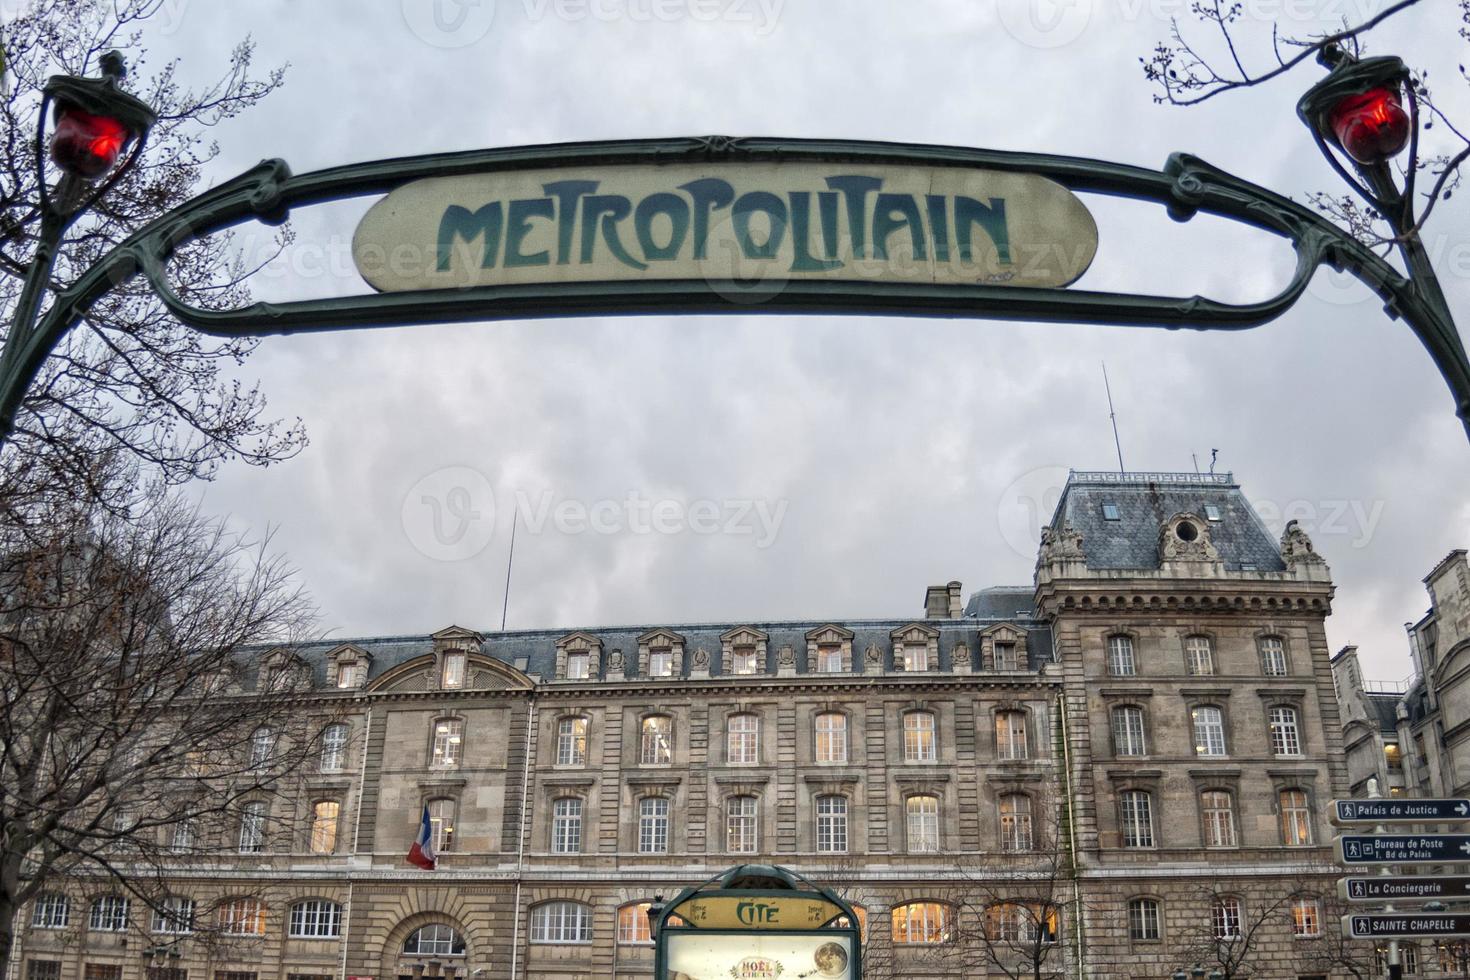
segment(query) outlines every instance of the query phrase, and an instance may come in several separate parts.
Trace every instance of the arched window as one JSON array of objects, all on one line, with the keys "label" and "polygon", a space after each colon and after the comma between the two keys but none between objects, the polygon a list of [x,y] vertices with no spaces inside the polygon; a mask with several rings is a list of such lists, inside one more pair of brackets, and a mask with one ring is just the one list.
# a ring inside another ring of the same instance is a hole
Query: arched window
[{"label": "arched window", "polygon": [[816,760],[820,763],[846,763],[848,758],[847,745],[847,717],[839,712],[822,712],[815,717],[815,742]]},{"label": "arched window", "polygon": [[581,852],[583,807],[583,802],[580,798],[564,797],[554,801],[551,840],[553,853],[569,854]]},{"label": "arched window", "polygon": [[845,853],[848,848],[848,799],[844,796],[832,794],[817,797],[817,851],[829,853]]},{"label": "arched window", "polygon": [[120,895],[104,895],[95,900],[90,908],[89,929],[93,931],[118,932],[127,930],[129,903],[127,897]]},{"label": "arched window", "polygon": [[333,723],[322,730],[320,768],[324,772],[340,772],[345,766],[348,726],[343,723]]},{"label": "arched window", "polygon": [[1285,676],[1288,672],[1287,656],[1284,641],[1278,636],[1266,636],[1259,639],[1259,650],[1263,674],[1267,676]]},{"label": "arched window", "polygon": [[1115,754],[1119,756],[1142,756],[1147,754],[1147,747],[1144,712],[1142,708],[1136,705],[1121,705],[1112,710],[1112,730]]},{"label": "arched window", "polygon": [[1132,637],[1124,634],[1118,634],[1108,637],[1108,663],[1109,673],[1114,676],[1133,676],[1136,672],[1136,664]]},{"label": "arched window", "polygon": [[1310,846],[1313,842],[1311,815],[1307,794],[1300,789],[1290,788],[1279,791],[1278,797],[1282,843],[1287,846]]},{"label": "arched window", "polygon": [[892,941],[896,944],[936,944],[949,941],[951,937],[948,906],[935,902],[913,902],[892,908]]},{"label": "arched window", "polygon": [[32,918],[32,927],[42,929],[62,929],[68,927],[70,906],[68,896],[57,892],[42,893],[35,901]]},{"label": "arched window", "polygon": [[296,903],[291,907],[289,917],[289,934],[291,938],[326,939],[340,937],[342,906],[330,901],[314,899]]},{"label": "arched window", "polygon": [[622,945],[651,945],[652,937],[648,914],[651,907],[650,901],[623,906],[618,910],[617,921],[617,944]]},{"label": "arched window", "polygon": [[457,805],[453,798],[442,797],[429,800],[427,804],[429,810],[431,837],[436,854],[443,855],[453,850]]},{"label": "arched window", "polygon": [[758,848],[758,801],[755,796],[744,795],[730,796],[726,802],[726,810],[727,852],[734,854],[745,854],[756,853]]},{"label": "arched window", "polygon": [[430,765],[435,768],[457,768],[461,763],[463,755],[464,721],[456,718],[446,718],[435,721],[433,726]]},{"label": "arched window", "polygon": [[313,853],[322,854],[330,854],[336,850],[340,804],[336,801],[317,801],[313,806],[310,836],[310,848]]},{"label": "arched window", "polygon": [[262,801],[251,801],[244,805],[241,816],[238,849],[240,853],[258,853],[264,850],[265,836],[265,827],[267,815],[267,804]]},{"label": "arched window", "polygon": [[672,753],[672,718],[660,715],[643,718],[641,726],[641,741],[640,762],[644,765],[666,765],[671,763]]},{"label": "arched window", "polygon": [[1204,847],[1234,847],[1238,844],[1233,809],[1233,798],[1229,791],[1217,789],[1204,790],[1200,795],[1200,805],[1203,828]]},{"label": "arched window", "polygon": [[925,853],[939,851],[939,806],[937,797],[930,795],[909,796],[905,803],[906,823],[908,849],[909,853]]},{"label": "arched window", "polygon": [[1270,709],[1269,718],[1270,736],[1273,754],[1277,756],[1297,756],[1301,754],[1301,742],[1296,709],[1279,705]]},{"label": "arched window", "polygon": [[221,932],[228,935],[263,935],[265,932],[266,906],[258,899],[241,897],[227,900],[217,906],[217,919]]},{"label": "arched window", "polygon": [[1240,901],[1233,897],[1222,897],[1215,900],[1212,907],[1212,923],[1214,937],[1218,940],[1227,940],[1238,939],[1242,936],[1241,929],[1242,913]]},{"label": "arched window", "polygon": [[1186,667],[1189,674],[1199,676],[1208,676],[1215,674],[1215,669],[1211,639],[1202,635],[1192,635],[1185,638]]},{"label": "arched window", "polygon": [[592,942],[592,914],[589,907],[576,902],[556,901],[538,906],[531,911],[531,942],[537,944],[580,944]]},{"label": "arched window", "polygon": [[905,763],[923,763],[936,761],[937,757],[935,716],[932,712],[924,710],[908,711],[904,716],[904,747]]},{"label": "arched window", "polygon": [[1127,790],[1119,795],[1120,820],[1122,835],[1122,846],[1128,848],[1152,848],[1154,844],[1151,797],[1147,791],[1137,790]]},{"label": "arched window", "polygon": [[1012,902],[998,902],[987,907],[985,911],[985,927],[987,939],[994,943],[1030,944],[1039,941],[1043,943],[1054,943],[1057,937],[1057,914],[1054,906]]},{"label": "arched window", "polygon": [[[867,910],[863,906],[853,903],[849,903],[856,915],[860,942],[866,942],[867,936]],[[851,922],[845,915],[839,917],[835,922],[836,926],[844,928],[850,927]]]},{"label": "arched window", "polygon": [[193,932],[195,908],[195,901],[191,898],[180,896],[168,896],[162,900],[152,913],[151,931],[155,933],[168,934],[187,934]]},{"label": "arched window", "polygon": [[1020,793],[1013,793],[1001,796],[999,803],[999,811],[1001,838],[1001,850],[1009,852],[1023,852],[1032,850],[1034,846],[1031,797]]},{"label": "arched window", "polygon": [[558,723],[558,731],[556,764],[563,766],[584,766],[586,762],[588,723],[586,718],[580,717],[561,718]]},{"label": "arched window", "polygon": [[442,660],[441,687],[447,689],[463,687],[465,680],[466,656],[462,651],[449,651],[444,654]]},{"label": "arched window", "polygon": [[997,757],[1002,760],[1023,760],[1029,757],[1027,738],[1026,715],[1024,711],[1016,710],[1006,710],[995,713],[995,729]]},{"label": "arched window", "polygon": [[1297,896],[1292,902],[1290,911],[1294,934],[1301,938],[1314,938],[1321,935],[1321,919],[1322,913],[1320,900],[1311,896]]},{"label": "arched window", "polygon": [[1130,940],[1137,942],[1157,941],[1161,939],[1161,907],[1157,900],[1150,898],[1137,898],[1129,901],[1127,908]]},{"label": "arched window", "polygon": [[753,713],[743,712],[730,715],[727,724],[727,761],[731,764],[754,764],[758,763],[759,745],[759,717]]},{"label": "arched window", "polygon": [[466,951],[465,943],[459,932],[449,925],[436,923],[421,927],[408,935],[403,946],[403,955],[408,956],[464,956]]},{"label": "arched window", "polygon": [[663,797],[649,797],[641,800],[639,804],[639,838],[638,849],[640,853],[667,853],[669,848],[669,829],[670,801]]},{"label": "arched window", "polygon": [[1203,705],[1192,708],[1191,713],[1195,751],[1198,756],[1215,757],[1226,755],[1226,739],[1222,712],[1219,707],[1211,705]]},{"label": "arched window", "polygon": [[263,726],[256,729],[252,735],[251,744],[251,763],[252,767],[264,766],[270,762],[274,752],[275,739],[274,732],[269,727]]}]

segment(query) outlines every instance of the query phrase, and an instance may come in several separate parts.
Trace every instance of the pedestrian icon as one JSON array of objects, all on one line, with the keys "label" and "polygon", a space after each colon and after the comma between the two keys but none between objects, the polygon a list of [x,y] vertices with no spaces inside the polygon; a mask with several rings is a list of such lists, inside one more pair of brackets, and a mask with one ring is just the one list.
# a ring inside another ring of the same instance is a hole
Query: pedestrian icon
[{"label": "pedestrian icon", "polygon": [[1354,897],[1366,897],[1366,886],[1364,882],[1356,881],[1352,883],[1351,891]]},{"label": "pedestrian icon", "polygon": [[1359,842],[1355,841],[1347,841],[1347,854],[1349,859],[1356,859],[1361,857],[1361,851]]}]

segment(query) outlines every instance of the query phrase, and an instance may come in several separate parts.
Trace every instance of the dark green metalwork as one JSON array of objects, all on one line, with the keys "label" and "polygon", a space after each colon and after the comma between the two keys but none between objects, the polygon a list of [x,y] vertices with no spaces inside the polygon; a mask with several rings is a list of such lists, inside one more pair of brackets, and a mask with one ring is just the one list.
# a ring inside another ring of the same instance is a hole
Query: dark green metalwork
[{"label": "dark green metalwork", "polygon": [[[672,934],[696,932],[720,935],[781,934],[810,934],[814,931],[850,936],[852,952],[851,975],[855,980],[862,978],[862,955],[861,926],[852,906],[830,889],[817,885],[789,868],[773,865],[737,865],[701,883],[685,889],[673,899],[650,910],[651,927],[655,934],[654,980],[668,980],[667,941]],[[668,921],[681,904],[697,895],[709,898],[727,896],[750,899],[765,897],[789,898],[795,894],[818,898],[832,903],[840,909],[846,925],[827,925],[817,930],[767,929],[742,931],[703,929],[690,925],[670,925]]]},{"label": "dark green metalwork", "polygon": [[[293,176],[284,161],[268,161],[165,214],[121,243],[62,291],[34,327],[17,321],[0,359],[0,440],[9,434],[23,393],[49,353],[100,295],[142,273],[175,317],[193,328],[219,336],[278,334],[423,323],[584,315],[629,315],[671,313],[820,313],[992,318],[1204,329],[1245,329],[1273,320],[1297,302],[1322,264],[1353,273],[1380,297],[1391,316],[1403,317],[1429,349],[1454,393],[1457,412],[1470,429],[1470,367],[1452,324],[1420,287],[1342,229],[1302,205],[1184,154],[1173,154],[1162,171],[1081,158],[946,146],[874,142],[710,136],[578,143],[491,149],[373,161]],[[564,165],[804,161],[976,168],[1041,175],[1075,191],[1157,202],[1181,222],[1199,213],[1225,216],[1290,240],[1298,256],[1292,278],[1278,294],[1261,302],[1234,305],[1202,297],[1134,295],[1075,289],[812,280],[783,282],[753,289],[734,280],[680,280],[476,287],[254,304],[235,310],[205,310],[185,302],[168,284],[165,264],[182,243],[250,221],[279,223],[295,208],[358,196],[385,194],[409,180]]]}]

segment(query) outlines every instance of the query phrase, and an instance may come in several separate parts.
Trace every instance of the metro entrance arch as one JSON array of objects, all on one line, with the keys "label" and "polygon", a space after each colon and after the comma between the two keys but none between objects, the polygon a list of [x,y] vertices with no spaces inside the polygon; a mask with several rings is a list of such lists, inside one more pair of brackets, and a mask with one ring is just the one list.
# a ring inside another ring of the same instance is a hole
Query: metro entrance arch
[{"label": "metro entrance arch", "polygon": [[[1389,315],[1404,320],[1432,355],[1470,436],[1470,361],[1421,242],[1413,212],[1413,187],[1397,188],[1386,163],[1409,140],[1418,112],[1402,61],[1391,57],[1354,61],[1343,56],[1297,107],[1331,162],[1371,200],[1395,230],[1407,275],[1341,228],[1304,206],[1181,152],[1158,171],[1092,159],[947,146],[854,141],[709,136],[512,147],[364,162],[297,175],[280,159],[266,162],[166,213],[111,250],[42,308],[42,294],[64,231],[121,173],[90,189],[130,141],[136,159],[152,119],[146,107],[116,89],[122,64],[104,59],[104,79],[53,78],[46,90],[35,153],[42,172],[44,117],[54,103],[58,119],[51,157],[67,174],[42,203],[42,235],[0,357],[0,442],[11,434],[22,397],[51,351],[101,295],[140,274],[174,316],[193,329],[219,336],[278,334],[439,322],[591,315],[742,312],[912,315],[1229,330],[1259,326],[1291,309],[1321,265],[1351,272],[1381,298]],[[1286,238],[1296,252],[1295,270],[1276,296],[1235,305],[1199,296],[1142,295],[1070,288],[1097,250],[1096,228],[1076,192],[1154,202],[1180,222],[1204,212]],[[376,293],[208,310],[187,303],[169,284],[166,264],[181,244],[251,221],[282,223],[296,207],[380,194],[354,238],[354,260]],[[1335,156],[1339,151],[1357,171],[1360,185]],[[1401,90],[1409,96],[1410,116],[1399,106]]]}]

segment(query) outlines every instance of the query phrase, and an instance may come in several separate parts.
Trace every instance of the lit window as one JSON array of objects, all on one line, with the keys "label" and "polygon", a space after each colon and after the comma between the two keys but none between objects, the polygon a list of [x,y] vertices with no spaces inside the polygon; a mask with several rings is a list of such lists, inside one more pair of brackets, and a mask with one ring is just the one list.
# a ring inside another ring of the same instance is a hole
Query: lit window
[{"label": "lit window", "polygon": [[1119,756],[1141,756],[1147,754],[1144,714],[1140,706],[1126,705],[1112,709],[1112,730],[1115,752]]},{"label": "lit window", "polygon": [[1278,637],[1263,637],[1260,641],[1259,647],[1263,674],[1267,676],[1285,676],[1288,672],[1285,646],[1283,640]]},{"label": "lit window", "polygon": [[757,814],[758,800],[752,796],[731,796],[726,803],[726,820],[727,852],[734,854],[743,854],[756,853],[758,844],[758,819]]},{"label": "lit window", "polygon": [[640,853],[667,853],[669,837],[669,819],[670,807],[668,798],[651,797],[640,800],[639,825],[639,843],[638,848]]},{"label": "lit window", "polygon": [[553,807],[552,838],[552,853],[568,854],[581,852],[583,805],[583,801],[578,798],[562,798],[555,801]]},{"label": "lit window", "polygon": [[1032,850],[1034,843],[1032,821],[1032,802],[1029,796],[1022,794],[1008,794],[1001,797],[999,804],[1001,839],[1001,850],[1012,852],[1024,852]]},{"label": "lit window", "polygon": [[1132,790],[1123,792],[1119,798],[1122,829],[1122,845],[1128,848],[1151,848],[1155,845],[1152,821],[1151,797],[1147,791]]},{"label": "lit window", "polygon": [[1195,751],[1198,756],[1223,756],[1227,753],[1222,711],[1216,706],[1200,706],[1191,710]]},{"label": "lit window", "polygon": [[1161,918],[1159,902],[1153,899],[1133,899],[1128,904],[1129,938],[1133,941],[1155,941],[1161,938],[1160,922]]},{"label": "lit window", "polygon": [[1119,676],[1133,676],[1136,672],[1136,667],[1132,637],[1125,635],[1115,635],[1108,638],[1108,663],[1110,675]]},{"label": "lit window", "polygon": [[408,936],[404,943],[403,954],[409,956],[464,956],[466,951],[464,940],[456,930],[446,924],[430,924],[416,930]]},{"label": "lit window", "polygon": [[1209,676],[1215,673],[1211,641],[1208,636],[1193,635],[1186,638],[1185,645],[1188,674],[1202,676]]},{"label": "lit window", "polygon": [[295,938],[307,938],[316,939],[337,938],[340,934],[341,915],[342,911],[341,906],[333,902],[322,900],[307,900],[291,906],[289,921],[290,937]]},{"label": "lit window", "polygon": [[587,651],[580,652],[568,652],[566,660],[566,678],[575,680],[588,679],[590,675],[590,655]]},{"label": "lit window", "polygon": [[562,901],[542,904],[531,911],[531,942],[538,944],[580,944],[592,942],[592,914],[589,907],[578,903]]},{"label": "lit window", "polygon": [[1301,745],[1295,708],[1286,707],[1275,707],[1270,710],[1270,736],[1273,753],[1277,756],[1296,756],[1301,754]]},{"label": "lit window", "polygon": [[650,650],[648,664],[650,677],[668,677],[672,675],[673,667],[673,659],[672,650],[668,648],[656,648]]},{"label": "lit window", "polygon": [[1000,760],[1022,760],[1028,758],[1028,750],[1025,712],[1009,710],[997,712],[995,719],[995,728],[997,756]]},{"label": "lit window", "polygon": [[259,900],[251,898],[238,898],[223,902],[218,907],[217,915],[221,933],[231,935],[263,935],[265,931],[266,908]]},{"label": "lit window", "polygon": [[937,755],[934,714],[928,711],[909,711],[903,717],[905,763],[923,763],[936,761]]},{"label": "lit window", "polygon": [[446,689],[459,688],[464,686],[466,658],[464,653],[451,651],[443,654],[441,677],[441,687]]},{"label": "lit window", "polygon": [[894,907],[892,911],[892,941],[897,944],[936,944],[946,942],[951,938],[949,921],[948,908],[942,904],[930,902],[917,902]]},{"label": "lit window", "polygon": [[1035,943],[1038,939],[1043,943],[1055,943],[1057,935],[1057,915],[1055,907],[1027,903],[1001,902],[989,906],[985,911],[986,938],[995,943],[1028,944]]},{"label": "lit window", "polygon": [[1311,897],[1294,899],[1291,909],[1291,914],[1294,934],[1298,937],[1305,938],[1314,938],[1321,935],[1321,911],[1319,899]]},{"label": "lit window", "polygon": [[245,804],[241,817],[238,849],[240,853],[256,853],[264,850],[265,826],[267,812],[266,803],[259,801],[253,801]]},{"label": "lit window", "polygon": [[345,765],[348,725],[341,723],[333,723],[322,730],[320,768],[324,772],[337,772],[342,770]]},{"label": "lit window", "polygon": [[1402,771],[1402,757],[1398,743],[1390,742],[1384,744],[1384,753],[1386,766],[1389,771]]},{"label": "lit window", "polygon": [[125,896],[115,895],[107,895],[99,898],[92,904],[89,920],[89,927],[92,931],[117,932],[126,930],[129,902]]},{"label": "lit window", "polygon": [[758,763],[759,737],[759,717],[752,713],[737,713],[729,717],[727,729],[727,759],[730,764],[754,764]]},{"label": "lit window", "polygon": [[1220,898],[1213,903],[1212,913],[1213,935],[1218,940],[1232,940],[1241,938],[1241,906],[1239,900],[1234,898]]},{"label": "lit window", "polygon": [[825,795],[817,797],[817,848],[818,852],[837,853],[845,853],[848,848],[848,801],[846,797],[838,795]]},{"label": "lit window", "polygon": [[54,892],[41,894],[35,901],[32,919],[32,927],[42,929],[57,929],[66,928],[69,923],[69,898],[63,894]]},{"label": "lit window", "polygon": [[642,765],[666,765],[671,763],[672,749],[672,720],[666,716],[653,716],[643,719],[641,727],[641,745],[640,760]]},{"label": "lit window", "polygon": [[187,934],[193,931],[195,903],[192,898],[177,896],[168,896],[152,911],[151,932],[167,934]]},{"label": "lit window", "polygon": [[648,914],[652,903],[645,902],[624,906],[618,910],[617,941],[618,945],[647,945],[652,943],[651,929]]},{"label": "lit window", "polygon": [[903,670],[910,672],[925,672],[929,670],[929,649],[927,643],[911,643],[902,645],[902,656]]},{"label": "lit window", "polygon": [[1200,803],[1204,832],[1204,843],[1206,847],[1233,847],[1237,845],[1236,827],[1234,822],[1232,797],[1229,792],[1218,790],[1209,790],[1200,794]]},{"label": "lit window", "polygon": [[1279,792],[1279,806],[1282,842],[1287,846],[1307,846],[1313,844],[1311,814],[1306,793],[1298,789],[1286,789]]},{"label": "lit window", "polygon": [[584,766],[586,761],[587,735],[587,720],[583,718],[562,718],[558,724],[557,765],[568,766]]},{"label": "lit window", "polygon": [[1102,512],[1104,520],[1111,521],[1116,521],[1120,520],[1120,511],[1117,505],[1111,502],[1104,502],[1102,505]]},{"label": "lit window", "polygon": [[362,684],[363,665],[349,662],[338,665],[337,684],[338,689],[355,689]]},{"label": "lit window", "polygon": [[1016,644],[1009,642],[999,642],[994,645],[994,670],[999,671],[1014,671],[1019,669]]},{"label": "lit window", "polygon": [[742,645],[733,647],[732,656],[732,674],[753,674],[758,672],[757,655],[757,647],[750,645]]},{"label": "lit window", "polygon": [[438,798],[428,801],[430,821],[431,840],[436,854],[441,855],[452,851],[455,831],[456,801],[450,798]]},{"label": "lit window", "polygon": [[929,795],[917,795],[907,798],[905,806],[908,849],[909,853],[927,853],[939,851],[939,809],[937,797]]},{"label": "lit window", "polygon": [[844,671],[844,659],[841,645],[823,645],[818,647],[816,671],[822,673],[838,673]]},{"label": "lit window", "polygon": [[313,853],[322,854],[334,853],[336,846],[340,804],[335,801],[320,801],[314,804],[310,836],[310,848]]},{"label": "lit window", "polygon": [[251,745],[251,767],[259,767],[268,764],[273,756],[275,740],[273,731],[267,727],[262,727],[255,730],[252,736]]},{"label": "lit window", "polygon": [[431,766],[435,768],[456,768],[461,764],[463,745],[464,721],[457,719],[442,719],[434,723],[431,758]]},{"label": "lit window", "polygon": [[820,763],[846,763],[848,758],[847,747],[847,717],[839,712],[824,712],[816,716],[815,721],[816,761]]}]

